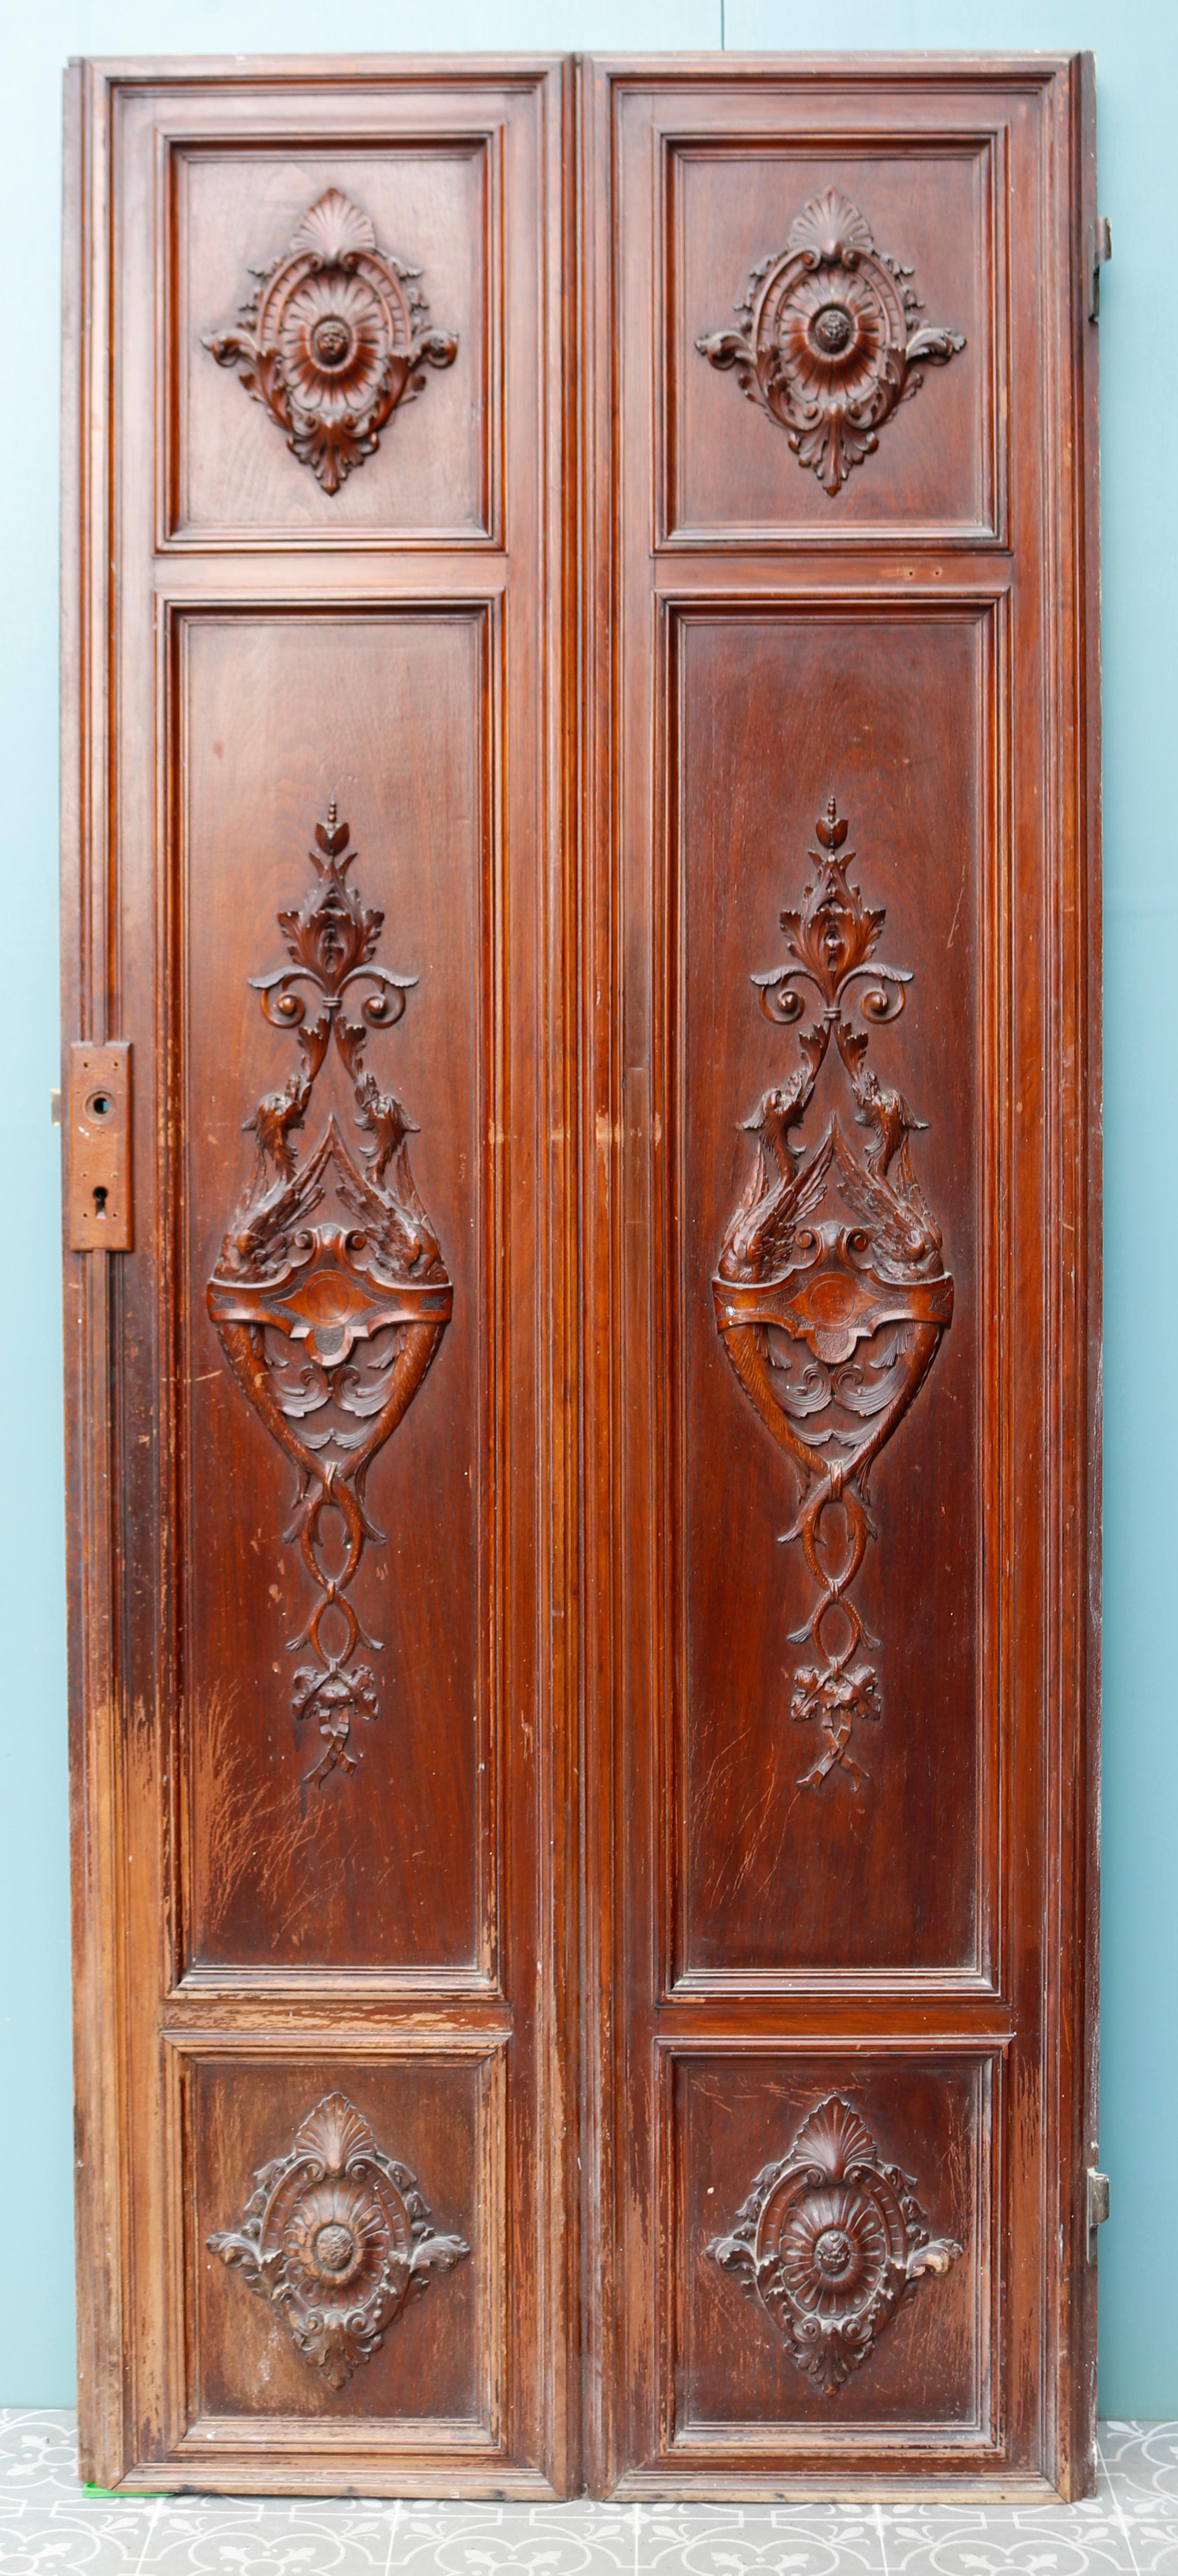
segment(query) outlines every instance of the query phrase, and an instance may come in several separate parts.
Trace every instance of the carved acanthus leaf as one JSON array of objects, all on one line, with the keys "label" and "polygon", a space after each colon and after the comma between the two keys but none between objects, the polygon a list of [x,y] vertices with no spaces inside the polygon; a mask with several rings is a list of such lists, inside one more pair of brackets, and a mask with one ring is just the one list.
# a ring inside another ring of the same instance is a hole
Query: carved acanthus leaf
[{"label": "carved acanthus leaf", "polygon": [[[347,874],[355,854],[333,803],[310,852],[316,876],[301,904],[278,915],[292,964],[254,979],[267,1020],[297,1037],[303,1068],[262,1100],[244,1126],[256,1139],[257,1159],[206,1292],[209,1311],[229,1364],[251,1403],[297,1470],[298,1486],[288,1540],[297,1541],[319,1599],[291,1651],[311,1646],[316,1660],[294,1673],[292,1714],[317,1726],[324,1748],[311,1777],[357,1767],[351,1721],[377,1718],[378,1700],[372,1666],[353,1660],[361,1642],[375,1651],[348,1596],[367,1541],[378,1536],[364,1502],[368,1469],[418,1393],[452,1311],[453,1294],[436,1235],[413,1182],[406,1143],[414,1125],[399,1100],[382,1094],[362,1060],[370,1030],[394,1026],[416,981],[383,967],[374,955],[385,916],[363,905]],[[298,1163],[292,1138],[303,1128],[333,1036],[356,1103],[356,1124],[369,1138],[366,1170],[354,1160],[333,1114],[307,1160]],[[343,1528],[344,1562],[333,1562],[323,1523],[333,1513]],[[315,1222],[331,1193],[338,1204],[334,1220]]]},{"label": "carved acanthus leaf", "polygon": [[[926,1378],[953,1312],[953,1284],[943,1265],[941,1233],[911,1167],[910,1138],[924,1126],[898,1090],[884,1088],[865,1060],[869,1032],[854,1028],[845,1007],[858,986],[860,1011],[870,1027],[900,1016],[910,975],[875,958],[886,914],[868,908],[848,878],[847,826],[832,801],[817,826],[815,872],[798,907],[780,913],[791,964],[752,976],[764,1014],[777,1025],[795,1025],[804,1014],[806,985],[822,1004],[818,1023],[798,1036],[802,1062],[785,1085],[767,1091],[746,1127],[756,1137],[757,1165],[727,1228],[713,1284],[717,1328],[745,1392],[799,1474],[801,1502],[788,1538],[799,1540],[819,1596],[795,1642],[809,1641],[819,1660],[796,1669],[791,1680],[790,1717],[822,1728],[822,1747],[799,1785],[811,1785],[841,1769],[854,1789],[869,1776],[851,1748],[857,1728],[883,1714],[878,1673],[858,1656],[869,1638],[850,1592],[873,1530],[868,1507],[869,1472]],[[867,1144],[860,1160],[835,1116],[811,1153],[795,1136],[809,1109],[833,1034]],[[841,1512],[843,1547],[821,1527],[831,1504]],[[782,1342],[799,1346],[799,1366],[782,1354]]]}]

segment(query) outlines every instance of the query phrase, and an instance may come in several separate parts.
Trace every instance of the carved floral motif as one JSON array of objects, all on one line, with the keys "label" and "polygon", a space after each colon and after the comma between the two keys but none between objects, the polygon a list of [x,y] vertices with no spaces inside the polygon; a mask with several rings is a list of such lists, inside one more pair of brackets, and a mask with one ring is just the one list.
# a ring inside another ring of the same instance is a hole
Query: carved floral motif
[{"label": "carved floral motif", "polygon": [[368,2124],[346,2097],[337,2093],[323,2099],[301,2125],[290,2152],[260,2168],[239,2229],[211,2234],[207,2244],[275,2309],[302,2355],[337,2389],[376,2352],[409,2296],[426,2291],[433,2273],[450,2269],[471,2250],[462,2237],[438,2234],[412,2172],[380,2150]]},{"label": "carved floral motif", "polygon": [[[346,876],[356,854],[333,802],[309,853],[316,874],[300,905],[277,915],[291,963],[252,980],[267,1020],[296,1036],[302,1063],[281,1088],[264,1096],[245,1125],[257,1142],[254,1168],[207,1288],[208,1309],[230,1365],[248,1398],[297,1471],[299,1484],[287,1542],[298,1540],[307,1571],[321,1596],[290,1652],[309,1646],[314,1657],[293,1675],[293,1714],[317,1724],[325,1749],[311,1776],[322,1781],[337,1764],[352,1772],[358,1757],[350,1742],[352,1718],[378,1716],[374,1674],[355,1650],[380,1644],[364,1634],[348,1593],[368,1539],[380,1539],[364,1501],[368,1469],[420,1390],[451,1314],[453,1295],[436,1236],[409,1172],[407,1139],[414,1127],[398,1098],[383,1094],[362,1061],[369,1030],[394,1026],[416,981],[373,961],[384,913],[366,908]],[[307,1160],[298,1163],[292,1137],[302,1130],[333,1037],[352,1087],[366,1170],[353,1159],[333,1115]],[[323,1527],[325,1513],[342,1523],[344,1558],[332,1565]],[[312,1223],[331,1190],[338,1205],[331,1222]],[[316,1017],[308,1024],[306,994],[315,996]]]},{"label": "carved floral motif", "polygon": [[895,2166],[885,2166],[868,2128],[845,2100],[832,2095],[809,2114],[785,2158],[761,2169],[730,2233],[711,2240],[708,2255],[765,2308],[799,2367],[812,2377],[824,2396],[834,2395],[872,2351],[902,2304],[911,2299],[925,2274],[945,2274],[963,2250],[954,2239],[933,2239],[915,2195],[917,2183]]},{"label": "carved floral motif", "polygon": [[309,466],[327,493],[335,493],[351,471],[377,450],[380,433],[396,407],[424,389],[424,367],[447,368],[458,353],[455,336],[429,328],[427,303],[415,287],[420,271],[379,250],[372,221],[341,190],[332,187],[306,212],[284,253],[266,271],[252,271],[258,281],[253,297],[241,307],[238,326],[204,335],[204,343],[221,366],[240,367],[243,388],[269,411],[298,461]]},{"label": "carved floral motif", "polygon": [[921,363],[944,364],[966,344],[959,330],[916,322],[921,303],[911,282],[912,268],[876,250],[869,224],[845,196],[833,189],[808,202],[791,227],[785,250],[753,269],[745,299],[736,309],[742,328],[700,335],[695,346],[717,369],[735,369],[741,389],[784,429],[801,465],[812,469],[833,499],[851,472],[878,445],[878,433],[902,401],[910,399],[922,385]]},{"label": "carved floral motif", "polygon": [[[786,1027],[802,1018],[806,984],[822,1005],[813,1026],[798,1033],[802,1063],[784,1086],[767,1091],[746,1127],[756,1138],[756,1168],[726,1231],[713,1288],[717,1328],[742,1387],[800,1476],[800,1509],[786,1540],[798,1539],[820,1596],[794,1643],[810,1642],[818,1659],[792,1676],[791,1718],[821,1725],[824,1744],[799,1785],[810,1785],[840,1767],[855,1788],[868,1775],[850,1749],[855,1726],[882,1716],[878,1674],[858,1653],[871,1639],[849,1594],[873,1530],[868,1501],[869,1471],[924,1383],[952,1317],[954,1284],[943,1266],[941,1233],[912,1170],[909,1139],[924,1126],[899,1091],[884,1088],[865,1062],[869,1039],[843,1011],[851,987],[861,983],[861,1014],[875,1026],[900,1016],[910,975],[874,958],[886,914],[867,908],[847,877],[846,825],[832,799],[817,828],[816,877],[805,888],[801,909],[780,914],[791,964],[752,976],[767,1018]],[[813,1153],[796,1139],[833,1037],[867,1142],[858,1158],[834,1116]]]}]

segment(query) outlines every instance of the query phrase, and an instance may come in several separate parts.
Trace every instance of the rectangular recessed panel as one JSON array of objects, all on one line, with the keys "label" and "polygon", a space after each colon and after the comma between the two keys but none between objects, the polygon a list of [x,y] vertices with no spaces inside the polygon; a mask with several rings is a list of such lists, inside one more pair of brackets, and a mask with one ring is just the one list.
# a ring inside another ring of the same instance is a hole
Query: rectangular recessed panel
[{"label": "rectangular recessed panel", "polygon": [[359,2419],[378,2436],[418,2448],[440,2439],[489,2440],[498,2397],[494,2215],[501,2195],[492,2111],[494,2060],[416,2053],[385,2058],[330,2051],[284,2064],[257,2057],[191,2056],[184,2067],[184,2111],[193,2164],[187,2179],[193,2214],[194,2340],[191,2416],[215,2419],[222,2443],[266,2417],[342,2424]]},{"label": "rectangular recessed panel", "polygon": [[[181,897],[186,1302],[195,1361],[185,1407],[184,1667],[187,1763],[188,1958],[198,1963],[486,1968],[491,1315],[487,1298],[488,953],[494,936],[483,805],[484,613],[419,611],[361,616],[194,618],[182,626],[184,862]],[[448,1285],[450,1314],[411,1401],[382,1437],[383,1408],[417,1322],[379,1280],[434,1271]],[[334,798],[354,851],[336,881],[317,837]],[[339,1254],[308,1266],[311,1235],[335,1228]],[[401,1216],[357,1194],[377,1174]],[[263,1310],[241,1297],[252,1279],[277,1282]],[[376,1442],[358,1483],[347,1460]],[[335,1466],[329,1491],[315,1460]]]},{"label": "rectangular recessed panel", "polygon": [[803,537],[812,542],[981,534],[995,526],[996,488],[994,142],[921,136],[904,155],[832,136],[828,145],[751,140],[677,145],[668,154],[667,532],[682,538]]},{"label": "rectangular recessed panel", "polygon": [[[985,1725],[983,1394],[994,1319],[984,1288],[986,1175],[995,1135],[986,1091],[988,989],[1000,898],[989,827],[994,755],[989,613],[814,606],[684,614],[677,626],[677,959],[668,1036],[675,1116],[667,1258],[676,1328],[676,1759],[682,1971],[970,1967],[978,1955],[987,1812],[979,1755]],[[718,1329],[725,1276],[755,1315],[757,1279],[786,1276],[791,1304],[730,1334]],[[834,797],[847,839],[825,850],[816,834]],[[954,1819],[951,1833],[924,1830],[937,1813]]]},{"label": "rectangular recessed panel", "polygon": [[987,2438],[993,2062],[983,2058],[749,2051],[679,2058],[670,2077],[678,2233],[673,2258],[680,2318],[674,2439],[689,2449],[735,2441],[811,2443],[870,2430],[878,2438],[920,2435],[979,2444]]},{"label": "rectangular recessed panel", "polygon": [[178,151],[174,160],[172,212],[176,235],[174,534],[190,538],[265,532],[272,540],[341,539],[383,530],[403,543],[416,535],[459,540],[489,530],[492,439],[490,144],[459,137],[372,149]]}]

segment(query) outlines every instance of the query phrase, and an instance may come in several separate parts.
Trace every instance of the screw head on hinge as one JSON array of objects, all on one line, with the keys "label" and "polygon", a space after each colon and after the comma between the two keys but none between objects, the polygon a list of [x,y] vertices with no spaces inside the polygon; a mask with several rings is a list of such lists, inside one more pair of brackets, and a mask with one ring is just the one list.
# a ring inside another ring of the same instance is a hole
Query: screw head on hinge
[{"label": "screw head on hinge", "polygon": [[1100,2226],[1108,2219],[1110,2211],[1110,2183],[1108,2175],[1091,2166],[1086,2172],[1087,2257],[1089,2264],[1095,2265],[1097,2258],[1097,2233]]}]

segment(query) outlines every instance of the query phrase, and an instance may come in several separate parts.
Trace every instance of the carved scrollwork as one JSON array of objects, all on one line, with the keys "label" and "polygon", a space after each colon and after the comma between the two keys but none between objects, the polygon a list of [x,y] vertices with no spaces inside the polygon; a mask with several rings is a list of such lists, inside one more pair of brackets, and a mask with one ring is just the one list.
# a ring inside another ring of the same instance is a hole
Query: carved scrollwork
[{"label": "carved scrollwork", "polygon": [[[365,908],[346,874],[356,855],[333,801],[309,852],[316,875],[301,904],[278,915],[291,963],[252,980],[267,1020],[294,1033],[302,1062],[282,1088],[264,1096],[244,1126],[257,1143],[255,1165],[206,1290],[209,1313],[236,1379],[299,1475],[295,1512],[284,1539],[297,1542],[320,1598],[289,1652],[310,1646],[313,1658],[293,1675],[293,1714],[317,1724],[325,1749],[311,1776],[321,1781],[336,1767],[356,1769],[351,1720],[379,1714],[373,1670],[355,1651],[380,1642],[365,1635],[348,1594],[367,1540],[381,1538],[366,1508],[365,1485],[371,1464],[418,1394],[452,1312],[453,1294],[437,1239],[410,1175],[407,1138],[415,1129],[399,1099],[381,1092],[362,1062],[369,1030],[394,1026],[417,979],[398,975],[373,960],[384,913]],[[333,1037],[352,1087],[367,1168],[360,1169],[331,1115],[314,1150],[300,1165],[291,1139],[304,1125]],[[343,1559],[331,1564],[323,1523],[331,1513],[342,1526]],[[332,1221],[312,1223],[331,1191],[338,1205]]]},{"label": "carved scrollwork", "polygon": [[[802,1018],[806,986],[822,1004],[815,1024],[798,1035],[802,1063],[784,1086],[767,1091],[745,1127],[756,1137],[756,1168],[726,1231],[713,1287],[717,1329],[744,1391],[800,1476],[799,1509],[785,1541],[798,1540],[820,1596],[791,1643],[810,1643],[819,1659],[792,1676],[791,1718],[820,1724],[825,1742],[798,1785],[810,1785],[841,1768],[854,1789],[869,1775],[850,1750],[854,1728],[882,1716],[878,1674],[859,1649],[875,1647],[849,1594],[874,1529],[867,1500],[870,1470],[928,1376],[953,1310],[953,1281],[943,1266],[941,1234],[912,1168],[909,1139],[924,1126],[898,1090],[885,1089],[865,1062],[869,1038],[843,1007],[850,1000],[870,1025],[893,1020],[903,1011],[909,972],[881,964],[874,955],[886,914],[867,908],[845,873],[855,853],[843,850],[848,827],[832,800],[817,827],[816,877],[806,886],[800,910],[780,913],[790,963],[752,976],[765,1016],[786,1027]],[[813,1153],[796,1140],[833,1037],[867,1142],[858,1158],[834,1116]]]},{"label": "carved scrollwork", "polygon": [[284,2322],[300,2354],[339,2390],[360,2364],[371,2359],[409,2297],[426,2291],[433,2273],[449,2270],[471,2251],[464,2239],[437,2232],[412,2172],[380,2150],[367,2122],[346,2097],[337,2093],[324,2098],[301,2124],[290,2152],[258,2169],[239,2229],[210,2234],[207,2248],[233,2266]]},{"label": "carved scrollwork", "polygon": [[424,367],[447,368],[456,359],[457,338],[429,327],[427,303],[415,284],[421,273],[380,250],[370,218],[337,188],[331,188],[305,213],[287,248],[267,270],[252,272],[258,281],[253,296],[241,307],[237,325],[204,335],[203,344],[223,367],[240,367],[242,385],[284,432],[293,455],[312,470],[329,495],[379,447],[379,434],[396,408],[425,387]]},{"label": "carved scrollwork", "polygon": [[901,2306],[912,2298],[923,2276],[946,2273],[963,2249],[953,2238],[932,2239],[911,2177],[882,2162],[874,2138],[847,2101],[832,2095],[807,2117],[786,2157],[761,2169],[730,2233],[711,2240],[708,2255],[758,2301],[782,2335],[791,2356],[827,2397],[836,2394],[870,2354]]},{"label": "carved scrollwork", "polygon": [[785,250],[764,260],[752,271],[745,299],[735,308],[742,328],[700,335],[695,346],[717,369],[734,369],[743,391],[784,429],[801,465],[813,470],[830,498],[836,495],[851,472],[878,445],[878,433],[899,406],[919,390],[922,364],[945,364],[966,342],[957,329],[920,323],[912,267],[876,250],[868,221],[844,195],[833,189],[808,202],[791,227]]}]

